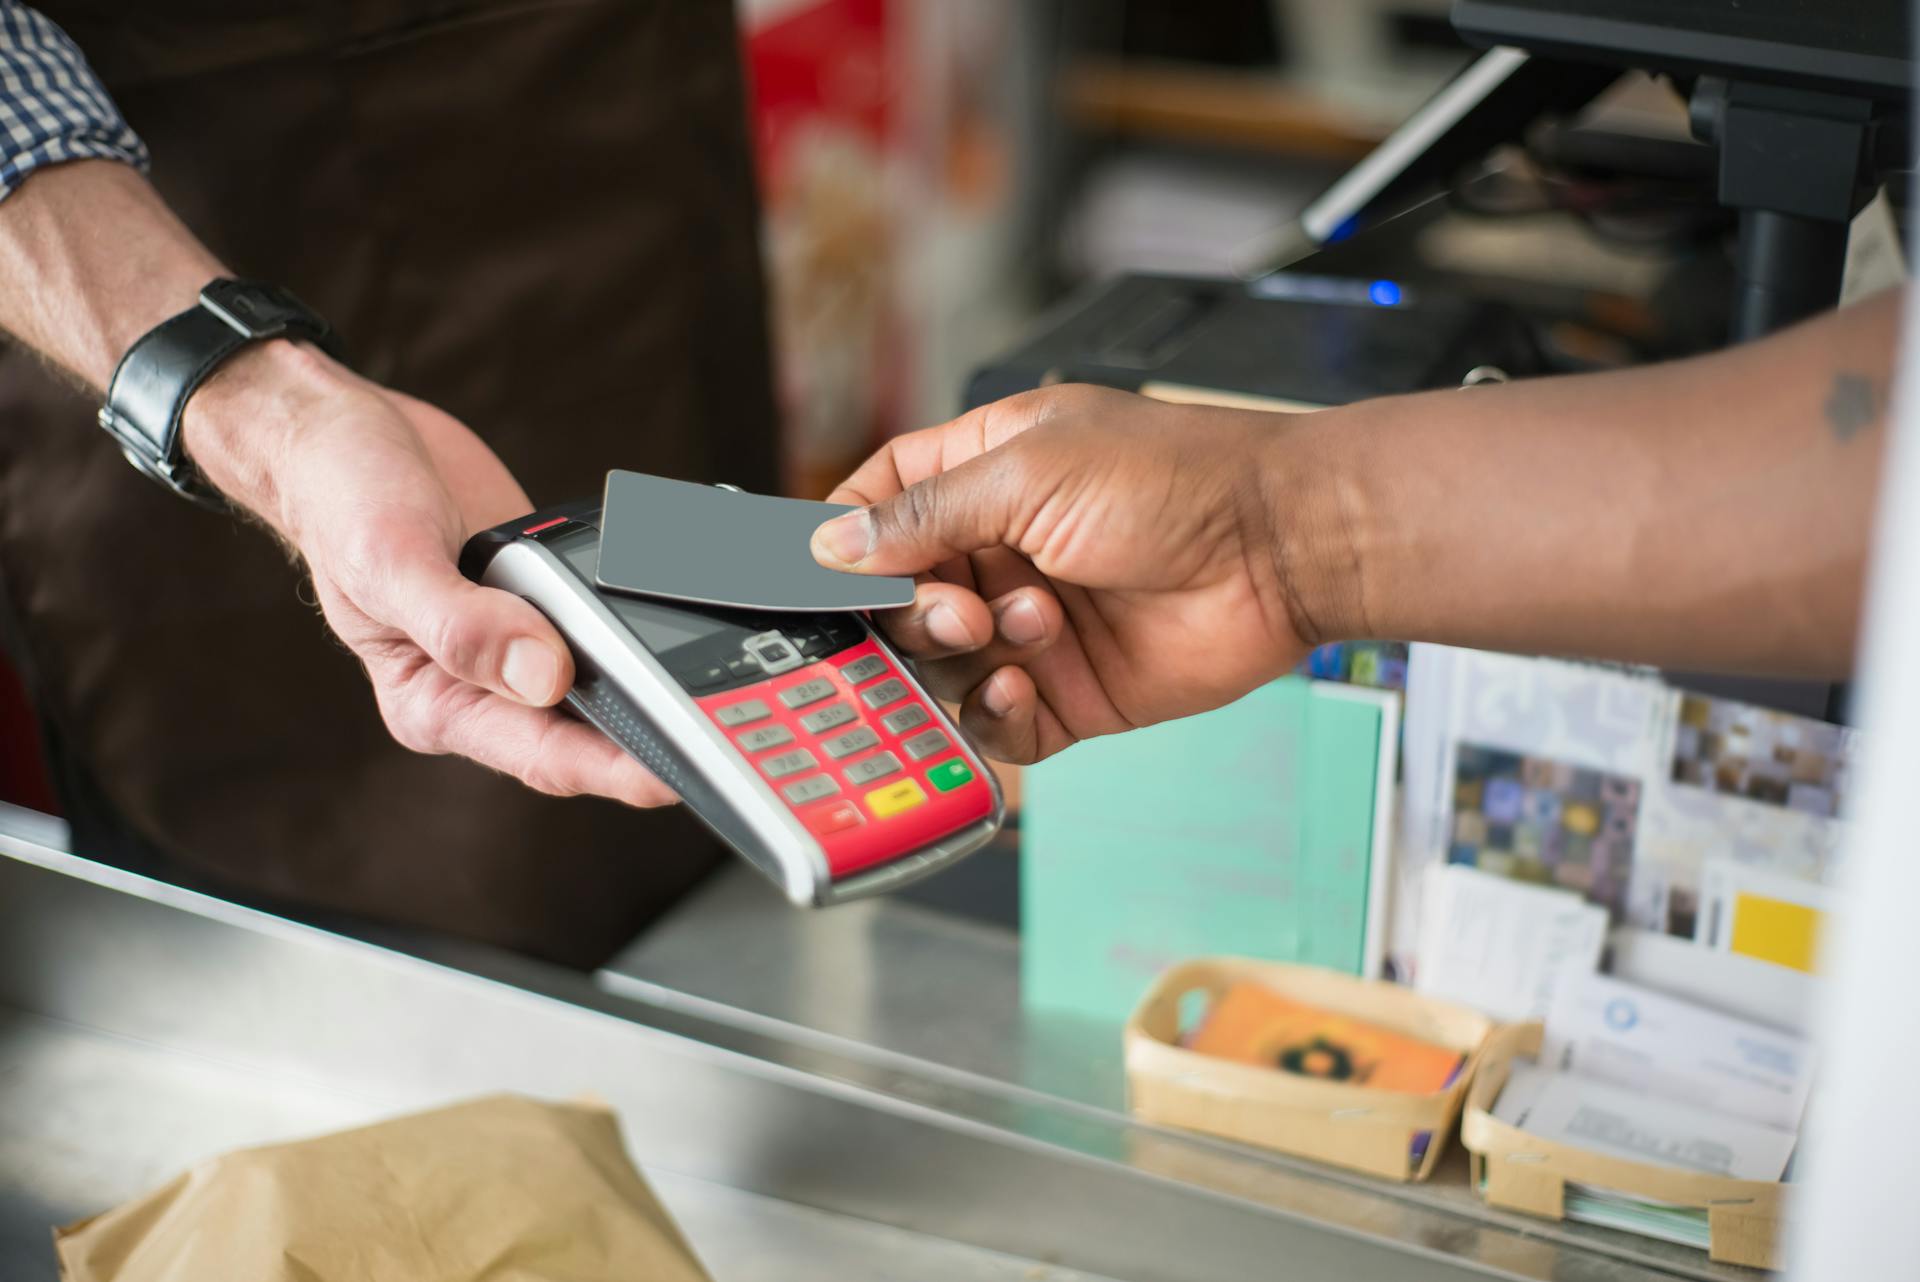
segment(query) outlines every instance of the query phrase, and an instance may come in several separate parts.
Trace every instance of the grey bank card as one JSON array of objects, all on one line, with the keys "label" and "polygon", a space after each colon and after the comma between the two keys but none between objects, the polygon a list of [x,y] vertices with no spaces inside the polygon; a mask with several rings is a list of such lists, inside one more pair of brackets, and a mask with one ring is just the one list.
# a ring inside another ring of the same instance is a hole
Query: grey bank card
[{"label": "grey bank card", "polygon": [[846,574],[820,566],[813,558],[808,543],[816,526],[853,508],[840,505],[753,494],[633,472],[609,471],[604,492],[597,582],[608,590],[702,604],[776,611],[836,611],[896,608],[912,603],[913,579]]}]

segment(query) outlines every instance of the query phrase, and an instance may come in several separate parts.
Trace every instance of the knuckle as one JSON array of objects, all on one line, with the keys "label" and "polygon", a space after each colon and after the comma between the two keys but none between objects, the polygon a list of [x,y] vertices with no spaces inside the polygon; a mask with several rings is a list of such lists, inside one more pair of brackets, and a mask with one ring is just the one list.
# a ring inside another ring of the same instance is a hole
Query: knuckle
[{"label": "knuckle", "polygon": [[484,630],[477,619],[469,613],[455,610],[438,613],[423,624],[418,642],[443,669],[463,678],[477,671],[486,641]]},{"label": "knuckle", "polygon": [[1018,394],[1006,403],[1006,407],[1020,417],[1030,421],[1041,421],[1080,399],[1085,390],[1085,384],[1061,383],[1032,389]]},{"label": "knuckle", "polygon": [[941,476],[935,475],[907,488],[890,507],[890,511],[899,526],[908,531],[936,528],[943,505]]},{"label": "knuckle", "polygon": [[1022,395],[1034,399],[1026,409],[1036,426],[1051,421],[1066,418],[1074,418],[1099,411],[1113,394],[1113,390],[1086,383],[1067,383],[1034,390]]},{"label": "knuckle", "polygon": [[581,795],[584,790],[579,781],[581,773],[579,767],[582,751],[576,747],[570,751],[560,741],[560,722],[550,720],[535,738],[526,764],[516,773],[527,786],[546,795],[563,798]]},{"label": "knuckle", "polygon": [[444,752],[443,741],[437,727],[416,713],[408,710],[394,710],[382,708],[383,719],[392,738],[404,749],[424,755],[438,755]]},{"label": "knuckle", "polygon": [[1042,474],[1044,445],[1041,436],[1030,433],[1010,441],[981,460],[981,474],[987,485],[1003,493],[1016,494]]},{"label": "knuckle", "polygon": [[562,798],[580,795],[580,789],[567,783],[555,772],[543,766],[534,765],[525,768],[519,776],[525,785],[545,795]]},{"label": "knuckle", "polygon": [[375,675],[376,702],[382,719],[394,741],[407,750],[424,755],[443,755],[451,750],[449,715],[441,701],[434,698],[428,684],[421,681],[418,668],[397,675],[390,672],[386,678]]}]

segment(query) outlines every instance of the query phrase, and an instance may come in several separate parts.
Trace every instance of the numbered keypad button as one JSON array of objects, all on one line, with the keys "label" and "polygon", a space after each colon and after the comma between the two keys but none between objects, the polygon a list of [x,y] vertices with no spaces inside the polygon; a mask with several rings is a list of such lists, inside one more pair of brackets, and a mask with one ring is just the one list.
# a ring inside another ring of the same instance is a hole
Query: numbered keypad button
[{"label": "numbered keypad button", "polygon": [[814,678],[797,684],[781,691],[779,697],[782,703],[790,709],[797,709],[818,702],[831,696],[835,690],[833,683],[823,678]]},{"label": "numbered keypad button", "polygon": [[845,768],[844,772],[849,782],[857,786],[866,784],[900,771],[902,767],[898,759],[890,752],[881,752],[853,763]]},{"label": "numbered keypad button", "polygon": [[756,699],[720,708],[716,715],[721,724],[729,728],[747,724],[764,719],[770,715],[769,706],[763,701]]},{"label": "numbered keypad button", "polygon": [[800,805],[837,794],[841,787],[831,776],[823,774],[814,776],[786,786],[782,791],[786,799],[793,805]]},{"label": "numbered keypad button", "polygon": [[801,717],[801,723],[810,734],[819,735],[857,720],[858,713],[847,703],[836,703]]},{"label": "numbered keypad button", "polygon": [[951,741],[941,729],[931,729],[915,735],[903,742],[902,746],[910,759],[917,762],[947,750],[951,745]]},{"label": "numbered keypad button", "polygon": [[882,723],[889,732],[895,735],[904,735],[928,722],[931,716],[923,705],[917,703],[886,714],[882,719]]},{"label": "numbered keypad button", "polygon": [[817,767],[817,760],[811,752],[805,749],[795,749],[764,759],[760,764],[769,777],[779,778]]},{"label": "numbered keypad button", "polygon": [[876,655],[868,655],[842,667],[839,674],[851,684],[857,685],[886,673],[888,669],[885,660]]},{"label": "numbered keypad button", "polygon": [[897,678],[893,678],[861,691],[861,696],[870,708],[879,709],[905,698],[909,692],[905,683]]},{"label": "numbered keypad button", "polygon": [[821,745],[831,758],[840,759],[878,745],[879,737],[870,727],[862,726],[822,741]]},{"label": "numbered keypad button", "polygon": [[793,732],[784,725],[775,724],[749,730],[735,737],[741,748],[750,753],[757,753],[792,743],[794,738]]}]

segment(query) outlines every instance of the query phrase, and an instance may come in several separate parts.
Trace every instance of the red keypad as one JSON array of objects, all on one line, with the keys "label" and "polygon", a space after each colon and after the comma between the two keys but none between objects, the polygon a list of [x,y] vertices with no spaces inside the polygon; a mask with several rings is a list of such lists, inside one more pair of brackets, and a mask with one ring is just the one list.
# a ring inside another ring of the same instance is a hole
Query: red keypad
[{"label": "red keypad", "polygon": [[[990,790],[958,744],[930,750],[928,732],[938,718],[870,638],[831,657],[763,681],[695,700],[720,730],[759,769],[771,788],[822,844],[832,876],[846,876],[912,852],[985,817],[993,807]],[[821,682],[832,685],[831,694],[821,693]]]}]

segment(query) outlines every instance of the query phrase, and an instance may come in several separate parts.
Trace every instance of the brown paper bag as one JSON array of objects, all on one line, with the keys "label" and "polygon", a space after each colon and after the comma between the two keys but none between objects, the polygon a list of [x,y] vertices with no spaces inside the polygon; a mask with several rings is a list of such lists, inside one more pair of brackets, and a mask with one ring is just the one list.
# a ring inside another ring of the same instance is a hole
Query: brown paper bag
[{"label": "brown paper bag", "polygon": [[706,1273],[625,1153],[613,1114],[603,1109],[499,1095],[311,1140],[240,1151],[211,1159],[125,1206],[54,1232],[56,1249],[66,1282],[710,1282]]}]

